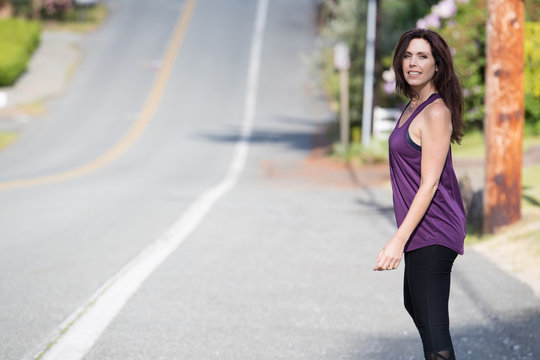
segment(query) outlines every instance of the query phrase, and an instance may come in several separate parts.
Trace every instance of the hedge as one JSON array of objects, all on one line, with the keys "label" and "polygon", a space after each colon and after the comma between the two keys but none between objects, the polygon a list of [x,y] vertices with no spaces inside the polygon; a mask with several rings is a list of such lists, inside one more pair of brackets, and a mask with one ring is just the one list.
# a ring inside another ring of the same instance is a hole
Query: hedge
[{"label": "hedge", "polygon": [[8,86],[13,84],[16,80],[26,69],[29,60],[33,52],[38,47],[41,30],[41,25],[37,22],[14,18],[10,19],[0,20],[0,86]]}]

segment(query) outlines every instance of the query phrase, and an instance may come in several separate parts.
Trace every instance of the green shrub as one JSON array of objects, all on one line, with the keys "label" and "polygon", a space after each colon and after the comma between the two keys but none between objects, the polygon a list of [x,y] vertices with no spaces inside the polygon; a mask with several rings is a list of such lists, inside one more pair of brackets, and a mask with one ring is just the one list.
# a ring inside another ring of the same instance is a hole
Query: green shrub
[{"label": "green shrub", "polygon": [[525,126],[524,131],[526,136],[536,136],[540,135],[540,97],[537,97],[532,94],[525,94]]},{"label": "green shrub", "polygon": [[0,86],[7,86],[12,85],[15,81],[25,70],[32,53],[38,47],[41,29],[41,25],[37,22],[18,19],[7,19],[5,20],[0,20]]},{"label": "green shrub", "polygon": [[525,135],[534,136],[540,135],[540,22],[526,22],[525,43],[525,127]]},{"label": "green shrub", "polygon": [[525,43],[525,93],[532,94],[537,97],[540,97],[540,22],[526,22]]},{"label": "green shrub", "polygon": [[4,43],[0,45],[0,85],[11,85],[20,75],[25,70],[28,59],[28,55],[23,48],[12,43]]},{"label": "green shrub", "polygon": [[467,3],[460,4],[456,14],[452,20],[445,22],[442,28],[437,30],[447,40],[449,45],[455,53],[453,59],[455,68],[466,91],[464,99],[465,105],[464,119],[469,130],[482,129],[485,115],[484,103],[485,93],[485,79],[486,55],[485,50],[486,34],[487,0],[471,0]]}]

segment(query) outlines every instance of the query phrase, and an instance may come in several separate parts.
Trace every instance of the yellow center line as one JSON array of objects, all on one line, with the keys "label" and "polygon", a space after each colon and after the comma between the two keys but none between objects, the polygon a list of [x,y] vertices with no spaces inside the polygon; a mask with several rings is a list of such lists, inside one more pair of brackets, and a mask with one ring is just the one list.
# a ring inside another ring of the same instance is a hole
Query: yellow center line
[{"label": "yellow center line", "polygon": [[126,134],[112,147],[107,151],[93,160],[77,167],[58,173],[36,177],[16,180],[4,182],[0,182],[0,191],[4,190],[58,182],[83,176],[93,172],[101,168],[114,161],[136,142],[145,130],[155,114],[162,98],[175,61],[182,44],[195,8],[197,0],[188,0],[183,11],[178,20],[166,50],[162,66],[155,79],[145,103],[138,117]]}]

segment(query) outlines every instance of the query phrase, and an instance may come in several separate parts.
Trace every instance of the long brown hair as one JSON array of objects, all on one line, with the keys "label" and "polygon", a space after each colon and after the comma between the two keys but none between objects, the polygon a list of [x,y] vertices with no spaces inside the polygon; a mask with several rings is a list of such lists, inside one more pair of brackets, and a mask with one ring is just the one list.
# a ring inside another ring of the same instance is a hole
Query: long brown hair
[{"label": "long brown hair", "polygon": [[423,39],[428,42],[438,70],[434,75],[433,82],[435,88],[440,95],[442,99],[451,112],[453,130],[451,137],[451,141],[460,143],[463,133],[464,124],[463,119],[463,95],[459,80],[454,70],[452,56],[449,48],[445,40],[437,32],[427,29],[414,29],[408,31],[402,35],[394,51],[393,63],[393,67],[396,77],[396,88],[397,92],[411,99],[415,99],[418,95],[410,85],[406,81],[404,76],[402,67],[404,56],[410,42],[414,39]]}]

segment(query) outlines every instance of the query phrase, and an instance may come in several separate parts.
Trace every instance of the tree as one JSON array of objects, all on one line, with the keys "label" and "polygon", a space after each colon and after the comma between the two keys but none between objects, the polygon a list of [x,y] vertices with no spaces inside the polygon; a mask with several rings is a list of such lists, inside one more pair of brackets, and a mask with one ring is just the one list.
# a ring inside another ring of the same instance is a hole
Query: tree
[{"label": "tree", "polygon": [[[363,83],[366,31],[365,27],[366,11],[366,4],[365,0],[341,0],[338,2],[331,0],[327,0],[325,4],[326,10],[329,14],[329,20],[322,32],[322,36],[330,50],[334,45],[340,42],[346,43],[349,48],[351,62],[349,72],[350,77],[349,84],[349,92],[350,96],[349,109],[350,118],[352,124],[358,124],[361,122],[363,99]],[[336,72],[335,77],[339,77]]]}]

